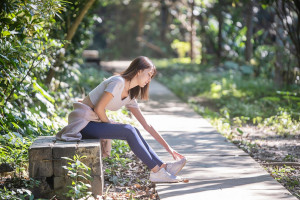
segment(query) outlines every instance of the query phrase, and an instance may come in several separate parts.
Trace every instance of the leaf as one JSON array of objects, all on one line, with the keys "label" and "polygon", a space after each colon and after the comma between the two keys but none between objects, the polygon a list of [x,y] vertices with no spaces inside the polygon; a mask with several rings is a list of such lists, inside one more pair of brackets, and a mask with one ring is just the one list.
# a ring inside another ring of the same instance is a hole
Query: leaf
[{"label": "leaf", "polygon": [[85,176],[81,175],[78,175],[78,177],[80,177],[86,180],[88,180]]},{"label": "leaf", "polygon": [[10,24],[12,20],[11,18],[1,18],[1,21],[5,24]]},{"label": "leaf", "polygon": [[[0,58],[0,62],[4,65],[5,64],[3,60],[3,59]],[[3,77],[2,75],[1,77]]]},{"label": "leaf", "polygon": [[16,129],[19,129],[20,128],[19,125],[18,126],[15,122],[11,122]]},{"label": "leaf", "polygon": [[0,53],[0,57],[1,57],[7,60],[8,61],[10,60],[5,56],[1,54]]},{"label": "leaf", "polygon": [[43,97],[45,96],[40,95],[42,94],[36,93],[35,95],[37,99],[41,101],[43,104],[49,108],[51,108],[53,105],[45,98]]},{"label": "leaf", "polygon": [[263,97],[262,100],[265,100],[273,102],[280,102],[280,98],[278,97],[274,97],[270,96],[272,97]]},{"label": "leaf", "polygon": [[67,157],[60,157],[67,160],[73,161],[73,160]]},{"label": "leaf", "polygon": [[244,74],[249,75],[253,74],[254,71],[252,66],[246,65],[244,65],[240,67],[241,72]]},{"label": "leaf", "polygon": [[238,66],[239,68],[238,64],[232,61],[227,61],[223,63],[225,64],[224,65],[227,69],[238,70]]},{"label": "leaf", "polygon": [[3,37],[11,35],[10,34],[10,32],[9,31],[6,31],[2,32],[2,35]]},{"label": "leaf", "polygon": [[241,135],[243,135],[244,132],[240,129],[238,127],[237,130],[240,134]]},{"label": "leaf", "polygon": [[52,103],[56,102],[55,101],[52,96],[47,93],[34,79],[33,83],[33,87],[35,90],[40,92],[43,96],[44,97],[49,101]]}]

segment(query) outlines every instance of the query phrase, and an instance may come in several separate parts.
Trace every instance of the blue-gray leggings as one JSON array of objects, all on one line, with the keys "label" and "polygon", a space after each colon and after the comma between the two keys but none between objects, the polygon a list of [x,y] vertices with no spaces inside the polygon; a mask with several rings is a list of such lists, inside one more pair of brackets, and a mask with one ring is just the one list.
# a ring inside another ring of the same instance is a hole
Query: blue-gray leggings
[{"label": "blue-gray leggings", "polygon": [[82,139],[119,139],[127,141],[131,149],[137,157],[143,161],[143,163],[147,165],[149,169],[153,169],[156,165],[161,166],[163,163],[159,158],[155,152],[147,143],[136,128],[130,125],[126,124],[116,124],[96,122],[90,121],[85,128],[80,131],[82,135]]}]

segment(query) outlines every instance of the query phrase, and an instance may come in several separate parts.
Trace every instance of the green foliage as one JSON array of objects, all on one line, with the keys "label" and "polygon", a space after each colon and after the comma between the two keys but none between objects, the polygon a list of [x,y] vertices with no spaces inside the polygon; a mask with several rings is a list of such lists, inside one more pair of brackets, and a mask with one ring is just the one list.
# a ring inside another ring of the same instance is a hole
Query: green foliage
[{"label": "green foliage", "polygon": [[258,75],[268,78],[272,78],[274,75],[274,65],[276,61],[276,58],[275,53],[276,49],[274,46],[268,45],[259,45],[255,50],[253,54],[253,59],[254,69]]},{"label": "green foliage", "polygon": [[4,187],[4,189],[0,189],[0,197],[1,199],[12,200],[23,200],[27,199],[32,200],[34,199],[34,196],[30,190],[26,189],[17,189],[16,191],[12,190],[8,190],[8,189]]},{"label": "green foliage", "polygon": [[[227,135],[232,133],[231,125],[241,126],[243,124],[252,123],[270,127],[277,133],[284,136],[291,134],[296,134],[299,129],[299,118],[300,108],[298,104],[299,100],[299,94],[297,89],[289,88],[284,92],[278,91],[271,81],[265,78],[257,77],[255,78],[236,71],[240,68],[236,63],[227,61],[225,66],[230,71],[218,72],[211,72],[208,70],[199,70],[204,67],[194,67],[193,72],[188,68],[180,68],[176,65],[159,66],[160,62],[157,65],[162,75],[157,78],[166,85],[176,94],[183,99],[189,102],[194,108],[198,112],[211,120],[214,125],[222,132]],[[205,108],[198,103],[197,98],[205,98],[213,104],[213,108],[216,108],[220,111],[216,114],[207,108]]]},{"label": "green foliage", "polygon": [[175,39],[172,43],[171,45],[172,49],[176,50],[177,54],[178,52],[178,57],[181,58],[182,58],[186,57],[190,49],[190,43],[182,41],[180,41],[177,39]]},{"label": "green foliage", "polygon": [[30,190],[31,189],[39,185],[41,183],[40,182],[31,178],[27,180],[23,180],[19,178],[13,178],[8,181],[10,183],[2,184],[0,190],[0,199],[18,200],[23,200],[27,199],[32,200],[34,199],[34,196]]},{"label": "green foliage", "polygon": [[121,168],[123,169],[127,169],[130,167],[127,165],[130,161],[131,163],[133,161],[129,159],[124,157],[124,155],[125,153],[130,151],[129,145],[128,145],[126,141],[120,140],[113,140],[112,147],[111,156],[108,158],[104,158],[104,162],[107,164],[107,168],[105,170],[106,175],[110,176],[109,177],[109,181],[116,185],[118,183],[123,181],[121,180],[120,180],[118,176],[120,167]]},{"label": "green foliage", "polygon": [[53,20],[55,23],[55,29],[52,29],[49,33],[50,38],[56,38],[63,43],[65,48],[59,49],[56,53],[57,55],[62,52],[64,52],[63,60],[54,63],[61,68],[56,72],[60,75],[56,75],[56,78],[60,78],[68,74],[70,69],[76,63],[83,64],[82,53],[90,44],[93,37],[93,33],[94,25],[98,16],[92,12],[96,8],[97,0],[93,5],[87,12],[84,17],[82,21],[79,25],[71,41],[66,41],[66,36],[71,27],[78,16],[87,2],[83,0],[70,0],[66,1],[62,1],[65,2],[62,11],[58,16],[57,14]]},{"label": "green foliage", "polygon": [[[39,1],[21,1],[17,0],[9,1],[4,0],[0,4],[0,67],[0,158],[0,163],[10,165],[13,170],[13,179],[19,184],[12,187],[4,186],[1,190],[1,199],[33,199],[33,195],[27,193],[27,189],[33,184],[34,180],[27,181],[28,175],[28,149],[37,136],[44,135],[53,135],[66,124],[66,117],[72,106],[72,102],[84,96],[102,81],[104,77],[110,76],[110,74],[85,66],[71,63],[82,60],[79,55],[88,44],[88,39],[92,36],[90,30],[94,21],[92,12],[87,13],[88,19],[84,19],[73,39],[63,61],[64,68],[54,80],[49,89],[44,83],[46,73],[56,60],[57,53],[65,50],[61,47],[65,44],[64,38],[71,17],[73,21],[80,9],[84,5],[85,1],[69,3],[61,0]],[[117,116],[117,113],[109,113],[109,116]],[[115,117],[114,121],[120,121],[122,118]],[[129,114],[123,109],[122,114]]]},{"label": "green foliage", "polygon": [[235,62],[231,61],[225,61],[224,64],[225,69],[231,70],[235,72],[235,73],[239,73],[239,71],[242,75],[246,75],[250,76],[254,75],[254,71],[253,66],[249,65],[244,65],[238,66],[240,65]]},{"label": "green foliage", "polygon": [[28,157],[27,150],[30,145],[31,145],[31,141],[27,138],[23,138],[20,134],[16,133],[9,133],[0,138],[1,142],[6,144],[5,146],[0,148],[0,162],[3,163],[7,163],[11,165],[15,170],[15,173],[19,173],[19,177],[22,177],[21,173],[25,171],[27,168]]},{"label": "green foliage", "polygon": [[72,186],[66,186],[70,189],[66,195],[66,197],[69,197],[73,200],[80,199],[88,199],[92,194],[93,193],[89,191],[91,187],[90,183],[91,177],[91,169],[82,162],[82,160],[87,157],[85,156],[80,156],[76,154],[72,159],[67,157],[61,157],[64,159],[68,160],[68,166],[63,166],[63,168],[67,170],[67,175],[72,181]]},{"label": "green foliage", "polygon": [[239,67],[238,64],[232,61],[226,61],[225,60],[224,65],[227,69],[238,70]]},{"label": "green foliage", "polygon": [[273,130],[278,134],[284,136],[288,136],[294,134],[296,134],[300,129],[300,125],[299,121],[292,119],[291,115],[284,109],[283,108],[279,108],[279,110],[278,114],[265,119],[262,123],[263,124],[258,124],[261,126],[267,126],[272,127]]},{"label": "green foliage", "polygon": [[[0,95],[2,100],[0,106],[2,106],[8,102],[17,101],[17,103],[25,103],[25,107],[32,102],[25,101],[31,96],[39,93],[38,91],[34,91],[32,83],[35,78],[40,76],[41,72],[45,72],[50,65],[52,52],[61,47],[61,44],[57,41],[47,37],[50,30],[54,26],[53,19],[54,15],[62,9],[63,2],[56,0],[44,2],[29,1],[25,3],[22,1],[13,1],[14,5],[9,9],[5,6],[2,8],[5,10],[0,10],[0,20],[2,23],[0,31],[1,36],[0,41],[0,57],[2,65],[1,72],[0,83],[2,89]],[[5,12],[6,8],[9,12]]]},{"label": "green foliage", "polygon": [[[94,40],[92,44],[89,48],[99,50],[100,56],[103,60],[122,59],[128,59],[136,57],[138,55],[144,55],[150,57],[160,57],[164,56],[168,57],[176,52],[172,50],[171,45],[172,41],[179,38],[180,28],[179,26],[175,26],[173,31],[170,31],[169,24],[165,24],[165,33],[163,37],[161,32],[162,24],[160,14],[161,5],[159,2],[139,1],[126,1],[115,0],[111,1],[100,1],[100,6],[96,8],[96,12],[101,14],[101,23],[96,25]],[[163,54],[159,53],[144,43],[152,44],[159,48]],[[167,9],[167,19],[171,17]],[[100,19],[98,15],[96,19]],[[140,37],[144,40],[140,41]]]},{"label": "green foliage", "polygon": [[38,135],[49,134],[53,133],[53,129],[59,127],[56,123],[54,112],[54,98],[47,92],[47,88],[41,83],[41,75],[46,71],[50,64],[52,58],[51,54],[61,47],[61,43],[48,37],[48,33],[54,25],[54,15],[60,12],[64,3],[58,0],[44,2],[40,1],[13,1],[9,3],[5,1],[0,9],[0,20],[2,23],[0,31],[0,56],[1,60],[0,93],[0,113],[2,117],[0,121],[0,137],[1,145],[5,146],[6,150],[12,158],[7,160],[18,168],[22,166],[27,157],[26,152],[32,138]]},{"label": "green foliage", "polygon": [[272,175],[277,181],[282,182],[286,182],[289,189],[293,189],[295,187],[299,186],[300,182],[300,178],[292,174],[295,172],[295,168],[289,166],[283,165],[285,166],[281,167],[276,166],[270,169]]},{"label": "green foliage", "polygon": [[[0,163],[9,163],[14,169],[14,177],[21,179],[17,182],[26,182],[26,176],[28,176],[27,169],[28,171],[28,148],[36,137],[40,135],[54,135],[62,127],[66,124],[66,120],[62,120],[61,117],[65,118],[71,110],[72,106],[71,102],[76,101],[76,97],[81,97],[83,90],[79,89],[82,87],[87,88],[85,92],[89,92],[92,85],[96,86],[106,77],[110,76],[110,74],[94,69],[90,69],[88,66],[76,68],[77,74],[71,70],[71,75],[64,80],[67,82],[58,82],[58,87],[55,93],[48,93],[43,86],[35,86],[36,91],[37,90],[45,95],[51,95],[51,98],[55,99],[55,104],[50,101],[48,102],[55,108],[52,115],[52,116],[47,117],[47,109],[43,113],[42,109],[34,106],[33,108],[27,107],[23,108],[25,112],[20,112],[20,108],[18,104],[12,104],[9,102],[5,107],[1,107],[0,111],[5,114],[6,117],[0,119],[1,124],[0,135],[0,142],[1,146],[0,151]],[[113,120],[117,121],[120,119],[116,116]],[[117,113],[112,113],[108,116],[117,115]],[[9,194],[17,196],[17,194],[8,192]],[[79,81],[81,83],[80,87],[77,87]],[[119,111],[121,114],[126,112]],[[94,81],[89,81],[90,78]],[[76,87],[70,87],[71,85]]]}]

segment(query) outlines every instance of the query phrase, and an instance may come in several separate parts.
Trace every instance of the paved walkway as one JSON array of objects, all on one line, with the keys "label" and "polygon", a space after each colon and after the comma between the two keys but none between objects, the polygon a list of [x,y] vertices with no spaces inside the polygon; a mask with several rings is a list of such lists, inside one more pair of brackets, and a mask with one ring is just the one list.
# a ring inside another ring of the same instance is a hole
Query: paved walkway
[{"label": "paved walkway", "polygon": [[[244,152],[228,141],[211,126],[207,121],[197,114],[184,103],[171,93],[167,88],[155,81],[152,80],[150,90],[150,101],[144,103],[140,103],[141,108],[148,122],[153,125],[173,148],[182,154],[187,157],[188,162],[179,175],[190,179],[189,183],[161,184],[157,184],[157,189],[159,197],[164,200],[169,200],[173,199],[180,200],[215,200],[219,199],[226,200],[298,200],[293,196],[280,184],[275,180],[254,160]],[[164,161],[173,161],[170,156],[159,143],[154,140],[148,133],[141,131],[146,139]]]},{"label": "paved walkway", "polygon": [[[280,184],[275,180],[254,160],[244,152],[228,141],[210,125],[207,121],[197,114],[184,103],[170,92],[167,88],[155,81],[152,80],[150,90],[150,101],[141,104],[141,108],[147,119],[161,134],[165,139],[173,148],[187,157],[188,162],[179,175],[190,179],[189,183],[163,184],[157,184],[157,190],[160,198],[168,200],[174,199],[179,200],[187,199],[188,200],[213,200],[217,199],[228,200],[281,200],[285,199],[292,200],[298,199],[293,196]],[[143,134],[152,147],[157,151],[164,161],[172,161],[170,155],[148,134],[145,131]]]}]

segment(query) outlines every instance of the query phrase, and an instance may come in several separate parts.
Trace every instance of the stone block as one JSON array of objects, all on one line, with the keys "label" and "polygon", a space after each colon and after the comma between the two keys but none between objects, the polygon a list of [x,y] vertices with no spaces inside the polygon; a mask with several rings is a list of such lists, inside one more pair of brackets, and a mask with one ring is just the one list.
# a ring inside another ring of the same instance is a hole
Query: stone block
[{"label": "stone block", "polygon": [[52,151],[53,141],[55,138],[52,136],[40,136],[29,148],[29,160],[32,162],[29,162],[29,173],[30,177],[38,178],[39,177],[49,177],[53,175],[52,155]]},{"label": "stone block", "polygon": [[56,144],[56,142],[53,148],[52,147],[53,159],[53,173],[55,177],[65,176],[66,174],[66,170],[63,169],[62,166],[66,166],[67,165],[69,161],[62,158],[63,157],[67,157],[73,159],[73,157],[76,153],[76,147],[77,143],[70,144],[66,144],[64,147],[63,144]]},{"label": "stone block", "polygon": [[99,195],[101,196],[103,193],[104,184],[104,180],[102,175],[96,175],[91,177],[93,178],[93,179],[91,183],[92,187],[92,192],[94,197],[97,197],[95,196]]},{"label": "stone block", "polygon": [[87,157],[81,160],[84,164],[91,168],[91,175],[93,179],[91,182],[91,189],[93,196],[102,195],[104,183],[102,168],[101,145],[100,140],[96,139],[88,140],[84,140],[77,142],[70,142],[56,141],[54,136],[39,136],[29,149],[29,176],[43,181],[43,187],[34,189],[34,197],[51,198],[55,195],[61,199],[65,199],[64,194],[68,192],[67,186],[72,184],[71,179],[67,175],[67,171],[61,166],[67,166],[69,161],[62,158],[63,157],[67,157],[73,159],[74,155],[76,154],[80,156],[85,156]]}]

